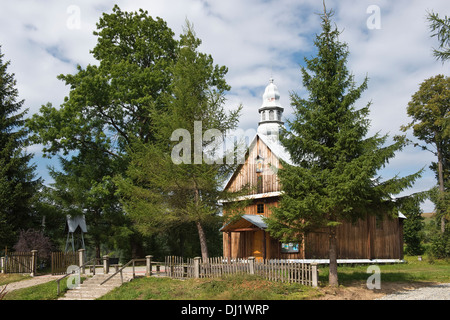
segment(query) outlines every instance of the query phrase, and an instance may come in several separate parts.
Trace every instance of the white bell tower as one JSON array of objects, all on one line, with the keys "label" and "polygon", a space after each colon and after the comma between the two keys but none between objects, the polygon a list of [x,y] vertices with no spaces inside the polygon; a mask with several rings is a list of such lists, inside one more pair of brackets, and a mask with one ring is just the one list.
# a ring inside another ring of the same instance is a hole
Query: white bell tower
[{"label": "white bell tower", "polygon": [[267,86],[263,95],[263,102],[261,106],[258,111],[260,115],[260,121],[257,129],[258,134],[263,134],[270,138],[271,137],[278,139],[280,126],[284,124],[282,117],[284,109],[280,103],[280,94],[277,87],[274,83],[274,79],[271,77],[270,82]]}]

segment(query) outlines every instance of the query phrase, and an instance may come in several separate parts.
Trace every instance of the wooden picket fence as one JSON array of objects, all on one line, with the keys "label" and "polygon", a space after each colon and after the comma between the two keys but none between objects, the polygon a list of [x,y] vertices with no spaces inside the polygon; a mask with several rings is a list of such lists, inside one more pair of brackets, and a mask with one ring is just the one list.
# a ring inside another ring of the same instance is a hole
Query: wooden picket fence
[{"label": "wooden picket fence", "polygon": [[30,273],[33,271],[33,267],[32,252],[12,252],[7,254],[9,255],[2,257],[2,273]]},{"label": "wooden picket fence", "polygon": [[61,275],[66,274],[67,268],[72,265],[79,265],[79,256],[78,252],[52,252],[51,259],[51,269],[52,275]]},{"label": "wooden picket fence", "polygon": [[312,286],[317,286],[317,264],[303,263],[293,261],[279,260],[264,260],[261,262],[255,262],[255,274],[259,275],[267,280],[302,284]]},{"label": "wooden picket fence", "polygon": [[317,265],[314,264],[283,260],[257,260],[252,257],[245,259],[232,259],[221,257],[210,258],[205,260],[198,258],[190,259],[192,258],[185,259],[178,257],[171,256],[165,258],[165,269],[169,277],[181,279],[184,278],[215,278],[233,274],[255,274],[267,280],[294,283],[299,283],[305,285],[314,286],[318,286],[317,273]]}]

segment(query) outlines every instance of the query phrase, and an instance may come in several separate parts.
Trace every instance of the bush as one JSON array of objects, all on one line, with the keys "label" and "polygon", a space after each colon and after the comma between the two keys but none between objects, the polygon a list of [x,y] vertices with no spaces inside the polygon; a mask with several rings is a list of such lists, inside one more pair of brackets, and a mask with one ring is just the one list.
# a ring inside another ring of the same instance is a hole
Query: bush
[{"label": "bush", "polygon": [[430,249],[430,253],[434,258],[441,259],[449,258],[450,256],[450,232],[448,231],[447,231],[443,233],[438,233],[434,236],[432,237],[431,242]]},{"label": "bush", "polygon": [[29,252],[32,250],[38,250],[38,256],[40,259],[47,260],[51,258],[51,254],[53,246],[49,238],[45,236],[43,232],[37,230],[29,229],[25,231],[22,230],[20,233],[18,242],[13,246],[14,250],[22,252]]}]

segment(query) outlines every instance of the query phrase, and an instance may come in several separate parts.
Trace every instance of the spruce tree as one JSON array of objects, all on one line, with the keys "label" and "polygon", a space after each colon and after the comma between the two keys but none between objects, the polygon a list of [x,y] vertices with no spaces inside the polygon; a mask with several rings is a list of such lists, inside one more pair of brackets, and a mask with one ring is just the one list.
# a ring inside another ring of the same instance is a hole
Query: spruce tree
[{"label": "spruce tree", "polygon": [[360,86],[355,85],[354,77],[349,71],[346,66],[349,53],[347,45],[339,40],[340,33],[330,20],[332,13],[325,10],[322,16],[322,33],[316,37],[315,44],[318,52],[316,57],[305,59],[306,67],[301,68],[304,86],[310,95],[305,99],[292,92],[291,103],[294,109],[294,116],[292,120],[287,121],[287,129],[282,130],[280,140],[290,154],[294,165],[282,162],[283,167],[278,173],[284,193],[281,198],[279,208],[274,208],[272,216],[268,220],[268,231],[275,237],[288,242],[295,241],[300,242],[305,233],[323,230],[328,233],[330,266],[329,285],[338,286],[336,227],[346,221],[351,222],[366,218],[370,214],[394,216],[398,214],[397,207],[402,200],[392,201],[391,197],[411,185],[419,173],[402,178],[397,177],[384,181],[377,174],[404,144],[401,139],[390,145],[385,145],[388,137],[377,135],[367,137],[370,122],[368,118],[370,103],[358,109],[355,104],[368,85],[367,76]]},{"label": "spruce tree", "polygon": [[4,55],[0,52],[0,247],[11,246],[16,242],[20,229],[27,229],[33,226],[34,219],[33,208],[33,199],[40,184],[40,179],[35,180],[34,166],[30,165],[30,161],[33,155],[25,152],[27,140],[27,133],[24,127],[24,117],[27,111],[22,109],[24,102],[23,100],[18,100],[18,92],[14,75],[7,72],[10,61],[3,62]]}]

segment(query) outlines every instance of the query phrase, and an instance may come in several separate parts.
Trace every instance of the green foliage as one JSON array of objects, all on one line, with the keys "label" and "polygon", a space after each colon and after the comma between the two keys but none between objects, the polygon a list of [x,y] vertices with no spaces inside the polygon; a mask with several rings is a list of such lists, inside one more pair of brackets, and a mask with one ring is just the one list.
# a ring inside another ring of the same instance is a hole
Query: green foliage
[{"label": "green foliage", "polygon": [[41,184],[41,180],[36,178],[34,171],[36,167],[30,164],[33,155],[26,153],[25,148],[28,142],[27,137],[27,132],[24,126],[24,118],[27,110],[22,110],[24,101],[17,101],[18,97],[18,91],[15,87],[16,81],[13,74],[8,74],[7,69],[10,62],[3,62],[3,55],[0,51],[0,245],[2,248],[6,246],[12,246],[17,239],[19,230],[31,228],[38,218],[34,206],[35,197]]},{"label": "green foliage", "polygon": [[450,78],[443,75],[438,75],[429,78],[422,82],[418,91],[412,96],[411,100],[408,104],[407,113],[412,118],[412,122],[406,126],[402,127],[404,131],[412,127],[414,136],[428,144],[432,144],[447,143],[450,138],[450,121],[447,115],[450,113],[450,107],[448,103],[450,99]]},{"label": "green foliage", "polygon": [[160,94],[167,92],[171,77],[168,67],[173,63],[177,42],[173,38],[174,34],[161,18],[155,20],[142,10],[130,13],[121,11],[116,5],[111,14],[104,13],[97,26],[97,31],[93,33],[98,37],[98,42],[92,52],[99,65],[88,65],[84,70],[80,65],[75,75],[60,75],[58,78],[64,81],[71,88],[70,95],[58,109],[48,104],[40,109],[40,114],[34,115],[27,125],[34,131],[33,142],[45,144],[44,152],[52,155],[62,152],[68,155],[70,151],[87,150],[99,150],[106,156],[123,157],[126,153],[126,149],[134,137],[146,142],[153,140],[153,121],[150,110],[162,111],[165,107]]},{"label": "green foliage", "polygon": [[[445,219],[450,219],[450,196],[448,190],[450,183],[450,103],[450,78],[443,75],[438,75],[425,80],[421,83],[420,88],[412,97],[410,102],[408,103],[407,112],[412,119],[411,123],[402,127],[403,132],[412,128],[414,136],[425,143],[421,148],[430,151],[436,156],[437,162],[432,163],[430,168],[435,171],[438,182],[439,190],[432,191],[430,199],[436,204],[438,215],[438,219],[441,219],[442,228],[445,228]],[[417,142],[414,146],[420,146]]]},{"label": "green foliage", "polygon": [[404,233],[403,238],[406,245],[405,252],[409,255],[421,255],[424,253],[425,249],[423,245],[424,237],[424,219],[422,216],[422,211],[420,207],[420,200],[412,199],[409,203],[405,203],[401,209],[401,212],[408,218],[403,221],[403,231]]},{"label": "green foliage", "polygon": [[295,165],[283,164],[283,169],[279,169],[279,177],[284,190],[280,207],[274,209],[272,217],[268,219],[268,229],[272,235],[285,241],[297,241],[301,234],[322,228],[333,229],[343,221],[352,222],[369,214],[384,215],[395,215],[402,200],[392,201],[391,195],[397,194],[411,185],[420,173],[401,178],[397,177],[385,180],[377,174],[402,147],[405,141],[400,140],[391,145],[386,145],[388,136],[378,136],[366,137],[369,127],[368,115],[370,103],[358,109],[355,104],[367,86],[368,78],[358,87],[346,66],[348,54],[347,45],[339,41],[339,30],[332,28],[329,14],[325,13],[322,17],[322,33],[316,37],[315,44],[318,50],[317,58],[305,59],[306,67],[302,68],[303,84],[310,95],[305,99],[295,94],[291,94],[291,103],[295,111],[293,120],[288,121],[287,129],[282,132],[281,141],[290,154]]},{"label": "green foliage", "polygon": [[437,37],[439,44],[439,49],[434,49],[433,53],[435,57],[443,62],[447,61],[450,57],[450,18],[446,16],[442,18],[437,13],[431,12],[426,15],[430,25],[430,29],[432,33],[432,37]]},{"label": "green foliage", "polygon": [[434,258],[439,259],[446,259],[450,258],[450,233],[447,229],[444,233],[437,232],[432,236],[431,240],[431,244],[429,249],[430,253]]}]

